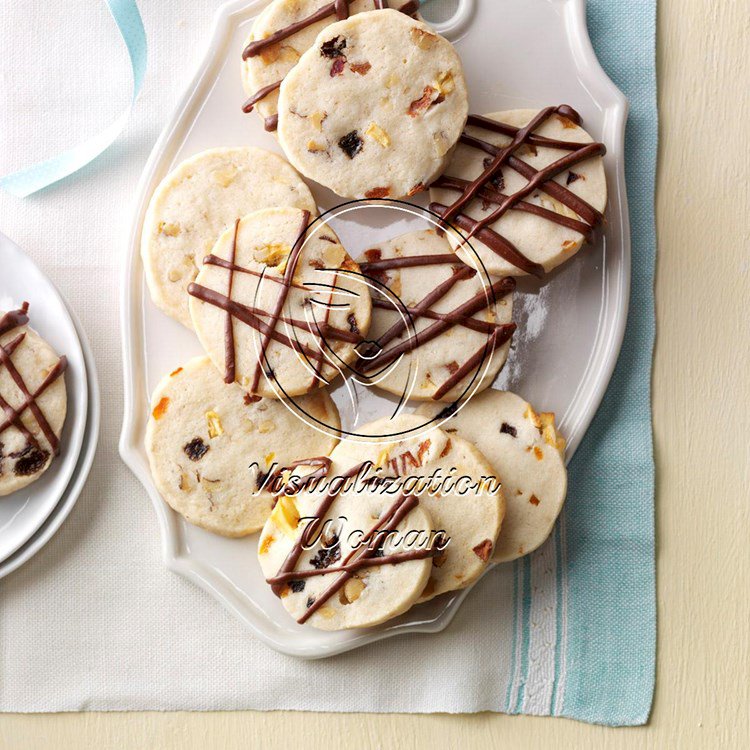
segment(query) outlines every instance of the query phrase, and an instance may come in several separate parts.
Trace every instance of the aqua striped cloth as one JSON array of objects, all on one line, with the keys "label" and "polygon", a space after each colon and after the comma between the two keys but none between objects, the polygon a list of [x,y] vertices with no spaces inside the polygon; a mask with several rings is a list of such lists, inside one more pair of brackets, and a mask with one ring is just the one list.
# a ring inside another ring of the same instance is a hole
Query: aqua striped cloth
[{"label": "aqua striped cloth", "polygon": [[[515,613],[512,671],[502,710],[512,713],[554,714],[609,725],[643,724],[648,720],[654,687],[656,629],[654,522],[654,474],[650,401],[650,379],[655,326],[653,290],[655,257],[654,190],[657,141],[655,62],[655,0],[632,0],[626,4],[610,0],[589,0],[588,23],[593,44],[603,68],[630,100],[630,112],[626,141],[626,171],[632,235],[632,286],[628,326],[618,364],[605,398],[585,438],[571,462],[568,503],[555,533],[554,543],[516,564],[514,593]],[[548,621],[545,608],[555,609],[554,627],[539,630],[530,623]]]}]

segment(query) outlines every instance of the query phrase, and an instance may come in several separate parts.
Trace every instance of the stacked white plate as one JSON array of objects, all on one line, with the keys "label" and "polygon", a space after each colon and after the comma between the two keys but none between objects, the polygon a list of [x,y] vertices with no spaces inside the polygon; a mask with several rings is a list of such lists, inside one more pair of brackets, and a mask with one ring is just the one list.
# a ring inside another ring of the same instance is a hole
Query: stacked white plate
[{"label": "stacked white plate", "polygon": [[98,440],[100,416],[100,402],[97,375],[91,350],[77,318],[53,284],[28,256],[9,239],[0,233],[0,310],[18,309],[25,300],[30,304],[30,325],[61,355],[67,355],[68,369],[65,375],[68,398],[68,411],[61,441],[61,453],[41,478],[24,489],[0,498],[0,578],[17,569],[43,547],[59,528],[75,504],[90,471]]}]

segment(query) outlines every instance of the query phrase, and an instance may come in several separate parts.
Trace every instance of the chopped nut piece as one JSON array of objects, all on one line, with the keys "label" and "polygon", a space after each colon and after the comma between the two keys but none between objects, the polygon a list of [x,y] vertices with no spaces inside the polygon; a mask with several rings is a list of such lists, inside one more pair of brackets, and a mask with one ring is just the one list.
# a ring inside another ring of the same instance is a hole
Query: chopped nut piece
[{"label": "chopped nut piece", "polygon": [[178,269],[171,269],[168,274],[168,279],[172,282],[176,282],[183,278],[183,272]]},{"label": "chopped nut piece", "polygon": [[318,132],[322,132],[322,125],[327,116],[327,113],[321,112],[313,112],[309,117],[310,121],[313,126]]},{"label": "chopped nut piece", "polygon": [[344,586],[340,592],[339,601],[344,605],[352,603],[358,599],[366,586],[363,580],[357,577],[352,577]]},{"label": "chopped nut piece", "polygon": [[557,118],[562,124],[564,128],[569,129],[573,129],[577,127],[575,123],[566,117],[558,114]]},{"label": "chopped nut piece", "polygon": [[275,424],[271,421],[267,420],[260,423],[258,427],[258,431],[263,434],[269,433],[275,430]]},{"label": "chopped nut piece", "polygon": [[255,251],[253,256],[256,261],[261,262],[268,266],[276,266],[286,259],[291,251],[291,249],[288,245],[281,243],[273,243],[264,246],[260,249]]},{"label": "chopped nut piece", "polygon": [[234,180],[237,174],[237,168],[230,164],[226,169],[216,169],[211,172],[211,178],[213,182],[223,187],[229,186]]},{"label": "chopped nut piece", "polygon": [[381,146],[385,148],[391,145],[391,140],[387,132],[374,122],[371,122],[365,132],[365,134],[378,142]]},{"label": "chopped nut piece", "polygon": [[577,244],[575,241],[571,240],[567,240],[562,243],[562,249],[566,251],[574,250]]},{"label": "chopped nut piece", "polygon": [[318,152],[323,152],[327,150],[326,145],[317,142],[311,139],[307,143],[306,147],[308,151],[313,153]]},{"label": "chopped nut piece", "polygon": [[167,397],[163,397],[158,403],[153,410],[152,415],[155,420],[158,420],[163,417],[167,410],[170,399]]},{"label": "chopped nut piece", "polygon": [[162,234],[167,236],[174,237],[180,234],[180,228],[178,224],[174,223],[170,223],[160,222],[158,226],[158,231]]},{"label": "chopped nut piece", "polygon": [[422,96],[418,99],[412,101],[407,109],[407,113],[412,117],[417,117],[429,108],[435,101],[439,95],[439,91],[431,86],[428,85],[424,87]]},{"label": "chopped nut piece", "polygon": [[179,488],[182,491],[187,491],[191,489],[190,477],[186,473],[182,473],[180,477]]},{"label": "chopped nut piece", "polygon": [[325,619],[332,619],[335,615],[335,610],[331,607],[327,606],[323,606],[318,610],[318,614],[319,614]]},{"label": "chopped nut piece", "polygon": [[278,499],[270,516],[270,518],[276,526],[288,537],[295,539],[297,535],[297,530],[300,519],[300,515],[293,497],[284,495],[281,495]]},{"label": "chopped nut piece", "polygon": [[410,29],[410,36],[413,43],[421,49],[426,50],[431,48],[437,40],[437,36],[417,27]]},{"label": "chopped nut piece", "polygon": [[205,416],[206,416],[208,427],[208,434],[210,439],[213,439],[225,433],[218,414],[213,411],[208,411]]},{"label": "chopped nut piece", "polygon": [[485,539],[484,541],[477,545],[473,549],[474,553],[484,562],[488,560],[492,551],[493,545],[491,539]]},{"label": "chopped nut piece", "polygon": [[447,71],[440,74],[439,75],[435,86],[442,96],[445,96],[451,93],[455,90],[455,83],[454,78],[451,72]]},{"label": "chopped nut piece", "polygon": [[267,66],[277,61],[281,52],[281,45],[277,43],[264,48],[260,53],[260,56],[263,62]]},{"label": "chopped nut piece", "polygon": [[343,247],[337,244],[333,245],[328,244],[323,250],[322,259],[326,267],[331,268],[339,268],[345,256],[345,251]]}]

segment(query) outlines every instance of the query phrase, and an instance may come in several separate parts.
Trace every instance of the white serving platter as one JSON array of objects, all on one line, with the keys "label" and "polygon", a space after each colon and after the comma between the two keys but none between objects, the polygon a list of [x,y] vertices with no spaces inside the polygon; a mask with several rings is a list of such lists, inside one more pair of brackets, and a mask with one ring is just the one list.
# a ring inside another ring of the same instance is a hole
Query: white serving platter
[{"label": "white serving platter", "polygon": [[[441,24],[439,29],[454,42],[464,62],[473,113],[566,103],[582,114],[584,127],[608,148],[605,163],[610,194],[605,224],[596,242],[546,278],[544,285],[524,278],[514,303],[514,319],[519,325],[511,354],[494,387],[516,390],[540,409],[555,411],[571,457],[595,414],[614,368],[625,328],[630,280],[630,245],[623,156],[627,102],[597,63],[586,29],[584,0],[460,0],[455,18]],[[152,190],[175,163],[208,147],[248,144],[281,152],[273,136],[264,132],[259,116],[241,114],[240,55],[254,17],[266,6],[268,0],[236,0],[219,9],[205,56],[154,149],[139,184],[123,271],[122,320],[125,379],[125,412],[119,452],[149,493],[157,513],[166,565],[206,589],[273,649],[309,659],[332,655],[402,632],[436,632],[446,627],[469,591],[447,595],[415,608],[386,625],[371,629],[328,634],[293,622],[264,582],[256,559],[256,537],[237,540],[222,539],[186,523],[161,500],[152,482],[143,443],[151,390],[163,375],[202,350],[193,334],[155,309],[145,288],[139,246],[143,218]],[[333,225],[354,258],[373,243],[425,225],[406,218],[384,230],[379,221],[363,222],[343,216]],[[327,190],[311,185],[322,211],[344,202]]]},{"label": "white serving platter", "polygon": [[68,402],[66,419],[61,439],[61,452],[41,478],[24,489],[0,498],[0,561],[6,560],[27,542],[43,524],[55,508],[69,483],[78,461],[86,429],[87,413],[89,408],[87,371],[81,344],[75,324],[62,297],[50,280],[22,250],[8,238],[0,235],[0,310],[17,309],[25,300],[30,303],[30,326],[48,342],[58,354],[67,356],[68,368],[64,375]]},{"label": "white serving platter", "polygon": [[74,507],[88,478],[97,449],[101,415],[99,382],[94,357],[80,322],[72,309],[67,307],[76,329],[83,353],[86,368],[88,391],[88,411],[83,442],[78,460],[71,478],[59,501],[42,525],[25,544],[0,563],[0,579],[19,568],[41,550],[59,529]]}]

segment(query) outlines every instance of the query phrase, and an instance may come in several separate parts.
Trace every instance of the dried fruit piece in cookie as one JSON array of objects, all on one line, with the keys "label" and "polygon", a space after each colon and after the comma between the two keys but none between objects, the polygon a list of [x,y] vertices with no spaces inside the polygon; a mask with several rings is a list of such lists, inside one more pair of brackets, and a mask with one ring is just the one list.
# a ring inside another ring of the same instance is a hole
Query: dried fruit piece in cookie
[{"label": "dried fruit piece in cookie", "polygon": [[275,206],[293,206],[316,213],[316,205],[308,188],[293,168],[280,156],[261,149],[249,147],[213,149],[199,153],[182,162],[162,180],[152,196],[144,222],[141,249],[149,290],[154,303],[164,312],[187,326],[192,327],[188,309],[187,285],[195,279],[204,256],[209,253],[219,235],[239,217],[261,208]]},{"label": "dried fruit piece in cookie", "polygon": [[[298,621],[323,630],[336,630],[374,626],[401,614],[416,602],[428,579],[432,564],[431,536],[432,520],[416,498],[378,494],[345,487],[334,493],[322,488],[318,490],[308,489],[285,501],[294,503],[299,522],[293,535],[289,535],[286,521],[274,511],[263,530],[259,544],[259,559],[262,571],[287,610]],[[334,450],[326,476],[331,480],[346,476],[348,467],[340,465]]]},{"label": "dried fruit piece in cookie", "polygon": [[[268,477],[278,469],[306,455],[308,450],[326,454],[336,445],[336,439],[315,429],[283,403],[273,399],[246,400],[247,394],[236,385],[226,383],[207,357],[197,357],[164,378],[154,391],[145,444],[155,485],[165,501],[188,521],[218,534],[233,537],[244,536],[261,528],[272,510],[274,499]],[[297,406],[304,409],[311,418],[338,425],[338,413],[328,394],[322,390],[297,400]]]},{"label": "dried fruit piece in cookie", "polygon": [[480,116],[470,115],[465,132],[444,174],[430,188],[431,208],[448,219],[447,223],[459,227],[469,240],[472,248],[466,248],[458,236],[449,237],[459,256],[470,263],[476,251],[491,275],[541,275],[571,258],[593,234],[593,228],[601,222],[607,199],[607,189],[603,162],[604,146],[595,142],[579,124],[580,118],[575,111],[565,105],[541,110],[520,109]]},{"label": "dried fruit piece in cookie", "polygon": [[[428,185],[442,172],[460,135],[468,113],[467,94],[461,63],[452,45],[426,25],[394,10],[380,10],[359,14],[326,27],[283,80],[278,99],[278,138],[288,157],[298,170],[342,196],[358,198],[399,197],[413,193],[417,185]],[[305,146],[313,139],[320,147],[312,151]]]},{"label": "dried fruit piece in cookie", "polygon": [[357,275],[359,270],[329,227],[318,223],[308,228],[310,215],[298,209],[262,209],[245,217],[220,236],[212,253],[207,257],[195,283],[190,286],[190,309],[197,334],[206,351],[229,383],[236,381],[247,392],[278,398],[297,396],[326,385],[355,357],[355,349],[368,329],[371,307],[369,293]]},{"label": "dried fruit piece in cookie", "polygon": [[449,541],[440,554],[433,559],[429,580],[419,600],[424,601],[445,592],[466,587],[475,581],[487,567],[503,521],[505,506],[503,494],[491,465],[478,449],[462,438],[438,428],[424,428],[425,418],[414,415],[401,415],[393,419],[385,418],[359,428],[362,439],[342,441],[331,456],[339,467],[347,468],[368,460],[372,462],[374,475],[381,478],[398,477],[405,487],[417,493],[420,503],[432,518],[434,532],[443,532]]},{"label": "dried fruit piece in cookie", "polygon": [[[548,537],[561,510],[566,495],[567,475],[564,459],[565,442],[556,429],[552,413],[536,413],[530,404],[513,393],[494,390],[488,390],[474,397],[442,425],[443,429],[472,442],[486,457],[501,481],[506,499],[506,517],[493,557],[494,561],[508,561],[529,553],[539,547]],[[440,412],[440,405],[423,404],[417,412],[425,416],[437,416]]]},{"label": "dried fruit piece in cookie", "polygon": [[60,448],[60,437],[66,416],[67,402],[64,374],[67,364],[66,357],[59,357],[47,343],[28,324],[28,304],[24,305],[21,309],[5,313],[0,310],[0,496],[4,496],[23,488],[36,480],[47,470]]},{"label": "dried fruit piece in cookie", "polygon": [[379,354],[360,363],[358,370],[373,375],[376,386],[397,395],[413,399],[452,401],[487,387],[494,379],[506,360],[514,327],[511,322],[514,279],[493,279],[464,266],[453,252],[447,239],[430,229],[406,234],[367,250],[359,262],[363,273],[388,288],[371,289],[373,300],[373,316],[368,338],[379,345]]}]

